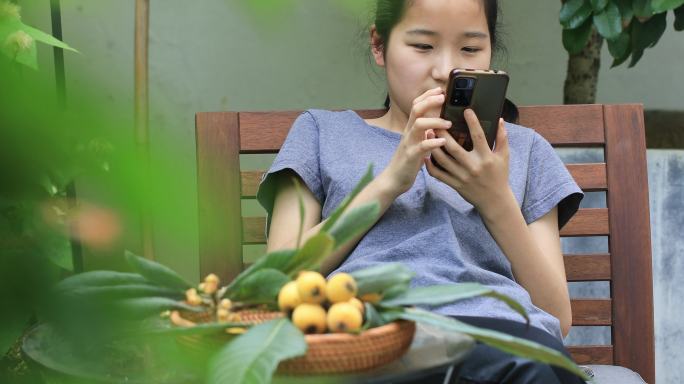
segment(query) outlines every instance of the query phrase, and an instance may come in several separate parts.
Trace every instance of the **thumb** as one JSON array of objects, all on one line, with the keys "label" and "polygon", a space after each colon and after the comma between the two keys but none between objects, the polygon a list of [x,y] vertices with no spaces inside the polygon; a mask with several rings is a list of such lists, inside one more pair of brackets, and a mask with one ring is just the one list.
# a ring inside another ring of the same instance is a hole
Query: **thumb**
[{"label": "thumb", "polygon": [[431,129],[430,129],[425,132],[426,134],[426,139],[434,139],[436,137],[434,131]]}]

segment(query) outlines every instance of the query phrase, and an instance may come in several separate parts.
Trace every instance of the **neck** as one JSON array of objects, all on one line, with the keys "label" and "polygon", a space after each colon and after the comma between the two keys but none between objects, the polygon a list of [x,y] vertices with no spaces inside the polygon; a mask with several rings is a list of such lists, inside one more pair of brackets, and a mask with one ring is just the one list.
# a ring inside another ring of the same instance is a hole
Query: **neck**
[{"label": "neck", "polygon": [[372,124],[391,131],[403,134],[408,120],[408,115],[401,110],[397,105],[391,102],[390,107],[386,114],[379,118],[372,120]]}]

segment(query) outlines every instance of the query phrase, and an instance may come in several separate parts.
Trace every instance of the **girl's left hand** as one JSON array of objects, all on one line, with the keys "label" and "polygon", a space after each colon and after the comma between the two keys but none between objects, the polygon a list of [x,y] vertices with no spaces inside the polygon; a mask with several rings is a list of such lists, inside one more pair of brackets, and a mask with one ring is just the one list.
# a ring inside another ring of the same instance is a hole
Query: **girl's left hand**
[{"label": "girl's left hand", "polygon": [[427,132],[431,136],[443,137],[447,140],[445,145],[432,151],[431,154],[438,163],[444,170],[440,169],[432,163],[429,158],[424,159],[429,174],[453,188],[467,201],[476,207],[483,216],[488,213],[482,210],[492,209],[510,195],[510,187],[508,183],[509,163],[509,146],[504,121],[500,118],[493,152],[489,147],[484,132],[475,114],[471,109],[467,109],[464,114],[473,141],[473,150],[468,152],[445,130],[439,130],[435,132]]}]

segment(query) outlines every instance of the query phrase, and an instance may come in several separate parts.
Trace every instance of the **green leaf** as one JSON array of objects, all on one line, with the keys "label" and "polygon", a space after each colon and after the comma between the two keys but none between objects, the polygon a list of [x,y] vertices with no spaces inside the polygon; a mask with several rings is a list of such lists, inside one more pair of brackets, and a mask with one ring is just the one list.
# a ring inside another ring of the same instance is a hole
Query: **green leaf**
[{"label": "green leaf", "polygon": [[126,250],[125,254],[126,260],[131,267],[150,281],[164,286],[181,290],[186,290],[192,286],[173,270],[163,265],[136,255]]},{"label": "green leaf", "polygon": [[601,12],[607,6],[609,2],[608,0],[592,0],[590,1],[595,14],[596,13]]},{"label": "green leaf", "polygon": [[350,274],[355,280],[357,284],[357,295],[361,296],[368,293],[381,293],[397,285],[404,285],[411,281],[413,273],[400,263],[384,263],[371,267],[351,272]]},{"label": "green leaf", "polygon": [[365,322],[362,328],[362,331],[367,329],[376,327],[381,326],[387,323],[381,314],[377,310],[373,304],[366,302],[364,304],[364,310]]},{"label": "green leaf", "polygon": [[240,301],[250,303],[264,303],[271,304],[276,302],[278,293],[281,287],[291,280],[290,278],[282,272],[274,269],[261,269],[243,280],[239,285],[234,288],[230,295],[231,300]]},{"label": "green leaf", "polygon": [[55,287],[57,290],[66,291],[88,287],[108,286],[134,284],[149,284],[150,282],[142,276],[136,273],[128,273],[112,271],[90,271],[71,276],[59,282]]},{"label": "green leaf", "polygon": [[253,327],[246,333],[236,338],[217,353],[216,357],[211,361],[208,374],[208,384],[217,384],[232,383],[239,384],[253,384],[270,383],[273,374],[281,361],[306,354],[307,346],[303,334],[286,319],[280,319],[267,322]]},{"label": "green leaf", "polygon": [[570,0],[563,4],[560,13],[560,21],[564,28],[569,29],[574,29],[580,26],[592,15],[593,9],[589,1],[587,0]]},{"label": "green leaf", "polygon": [[143,297],[141,298],[134,298],[121,300],[114,303],[117,312],[124,318],[142,318],[157,314],[167,310],[175,309],[193,312],[203,312],[206,308],[199,306],[192,306],[180,301],[162,297]]},{"label": "green leaf", "polygon": [[65,43],[55,38],[51,35],[30,26],[23,24],[22,28],[25,32],[36,40],[52,46],[78,53],[78,51]]},{"label": "green leaf", "polygon": [[520,314],[529,322],[529,318],[525,309],[517,302],[513,299],[505,295],[499,293],[490,288],[477,283],[461,283],[457,284],[450,284],[411,288],[403,294],[389,299],[383,299],[378,305],[388,307],[422,305],[435,306],[479,296],[489,296],[500,300],[504,302],[511,308]]},{"label": "green leaf", "polygon": [[560,352],[537,343],[500,332],[472,326],[451,318],[432,313],[424,310],[408,308],[401,312],[395,312],[393,317],[419,322],[423,324],[435,326],[448,331],[464,333],[472,337],[477,340],[508,353],[526,358],[535,360],[565,369],[586,380],[590,379],[582,369]]},{"label": "green leaf", "polygon": [[369,164],[367,171],[351,192],[350,194],[345,197],[345,198],[335,210],[328,218],[324,224],[321,229],[322,232],[328,232],[336,224],[338,220],[349,205],[352,201],[361,191],[367,185],[372,181],[373,177],[373,164]]},{"label": "green leaf", "polygon": [[184,294],[180,291],[152,285],[142,284],[134,284],[132,285],[98,286],[94,287],[84,287],[67,292],[67,295],[73,297],[80,297],[98,300],[110,300],[141,297],[162,297],[173,298],[177,300],[184,299]]},{"label": "green leaf", "polygon": [[357,236],[364,233],[376,223],[380,213],[379,203],[375,202],[370,202],[354,208],[344,214],[329,231],[330,235],[335,239],[335,249],[339,248]]},{"label": "green leaf", "polygon": [[22,334],[29,324],[32,315],[30,311],[21,309],[14,306],[11,310],[4,313],[3,317],[0,321],[0,353],[3,357]]},{"label": "green leaf", "polygon": [[654,12],[657,13],[665,12],[679,7],[684,4],[684,0],[652,0],[651,6],[652,6]]},{"label": "green leaf", "polygon": [[244,280],[255,273],[263,269],[275,269],[288,274],[288,267],[290,264],[292,259],[298,251],[294,249],[287,249],[285,250],[279,250],[266,254],[258,259],[249,267],[237,276],[227,287],[225,295],[229,297],[231,296],[236,288],[241,285]]},{"label": "green leaf", "polygon": [[653,16],[654,12],[651,6],[653,0],[633,0],[632,5],[633,12],[635,16],[643,18],[647,18]]},{"label": "green leaf", "polygon": [[572,55],[580,53],[585,46],[586,46],[592,31],[593,27],[591,20],[588,20],[579,27],[574,29],[563,29],[562,34],[562,41],[565,49]]},{"label": "green leaf", "polygon": [[593,21],[600,35],[607,39],[612,39],[617,37],[622,31],[622,18],[619,9],[616,4],[610,2],[602,12],[594,14]]},{"label": "green leaf", "polygon": [[198,324],[191,327],[180,327],[170,326],[166,328],[156,328],[144,330],[146,334],[169,336],[194,335],[206,335],[220,333],[223,337],[226,328],[237,327],[244,327],[248,328],[253,325],[250,323],[230,322],[210,323]]},{"label": "green leaf", "polygon": [[629,32],[624,30],[616,39],[607,40],[609,51],[614,59],[618,59],[625,58],[631,53],[631,38]]},{"label": "green leaf", "polygon": [[632,6],[632,0],[616,0],[616,4],[620,12],[624,25],[628,25],[634,16],[634,12]]},{"label": "green leaf", "polygon": [[684,6],[681,6],[674,10],[675,18],[674,24],[674,28],[676,31],[680,31],[684,30]]},{"label": "green leaf", "polygon": [[660,13],[652,17],[644,23],[639,22],[638,20],[633,21],[631,30],[632,44],[632,59],[630,62],[629,67],[633,67],[643,55],[645,49],[655,46],[658,41],[663,34],[666,28],[666,13]]},{"label": "green leaf", "polygon": [[311,270],[318,269],[321,262],[331,254],[335,245],[335,241],[330,234],[323,232],[319,232],[319,233],[308,239],[302,247],[291,260],[286,269],[286,273],[291,276],[302,270]]}]

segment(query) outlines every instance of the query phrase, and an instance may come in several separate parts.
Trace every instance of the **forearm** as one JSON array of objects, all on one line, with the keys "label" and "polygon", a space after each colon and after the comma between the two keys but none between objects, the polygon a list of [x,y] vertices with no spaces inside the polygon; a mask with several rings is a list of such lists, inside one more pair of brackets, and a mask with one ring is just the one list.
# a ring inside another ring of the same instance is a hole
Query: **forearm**
[{"label": "forearm", "polygon": [[563,329],[568,328],[571,317],[570,304],[562,259],[560,263],[550,255],[545,255],[542,251],[524,219],[513,194],[509,189],[496,206],[491,206],[487,212],[480,212],[484,223],[503,252],[510,261],[515,278],[529,293],[534,304],[560,320]]},{"label": "forearm", "polygon": [[[392,203],[401,193],[392,183],[388,177],[383,172],[366,186],[351,202],[346,211],[364,204],[374,201],[379,203],[379,212],[378,219],[383,215]],[[337,249],[332,254],[322,261],[320,269],[322,273],[327,274],[336,268],[348,255],[368,231],[364,231]],[[318,234],[327,221],[326,219],[305,231],[302,235],[301,243]],[[268,250],[291,248],[296,248],[297,238]]]}]

